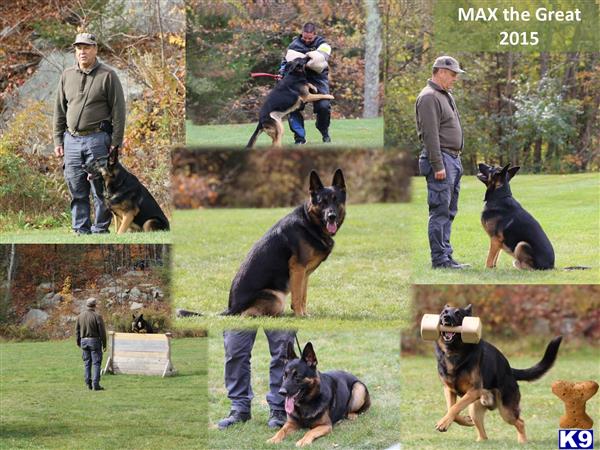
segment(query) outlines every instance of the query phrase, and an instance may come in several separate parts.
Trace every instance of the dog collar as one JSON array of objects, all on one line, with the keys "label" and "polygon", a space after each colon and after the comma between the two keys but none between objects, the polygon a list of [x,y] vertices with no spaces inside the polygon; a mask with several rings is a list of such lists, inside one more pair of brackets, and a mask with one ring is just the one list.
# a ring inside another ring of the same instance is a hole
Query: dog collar
[{"label": "dog collar", "polygon": [[501,187],[491,192],[486,192],[484,199],[484,201],[494,200],[498,200],[510,197],[512,197],[512,193],[509,184],[505,184]]}]

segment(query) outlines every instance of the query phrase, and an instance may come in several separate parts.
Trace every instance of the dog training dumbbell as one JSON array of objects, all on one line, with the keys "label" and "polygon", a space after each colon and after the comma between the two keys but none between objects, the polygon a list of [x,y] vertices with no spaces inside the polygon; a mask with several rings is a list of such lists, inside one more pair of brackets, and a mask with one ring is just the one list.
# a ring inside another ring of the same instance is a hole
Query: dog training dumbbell
[{"label": "dog training dumbbell", "polygon": [[461,334],[461,338],[464,343],[477,343],[480,341],[482,332],[482,325],[479,317],[464,317],[461,326],[452,327],[441,325],[439,315],[433,314],[424,314],[421,321],[421,335],[424,340],[436,340],[439,336],[441,331],[452,332]]}]

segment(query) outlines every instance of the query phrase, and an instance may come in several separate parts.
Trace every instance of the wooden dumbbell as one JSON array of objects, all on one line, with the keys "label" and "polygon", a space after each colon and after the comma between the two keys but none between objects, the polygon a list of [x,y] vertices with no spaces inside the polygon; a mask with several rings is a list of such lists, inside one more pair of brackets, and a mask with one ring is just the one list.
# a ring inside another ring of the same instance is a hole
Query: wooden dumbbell
[{"label": "wooden dumbbell", "polygon": [[452,327],[448,326],[444,326],[439,323],[440,319],[439,315],[433,314],[424,314],[421,323],[421,335],[424,340],[436,340],[439,336],[441,331],[453,332],[461,334],[461,338],[464,343],[477,343],[481,340],[482,328],[480,317],[464,317],[461,326]]}]

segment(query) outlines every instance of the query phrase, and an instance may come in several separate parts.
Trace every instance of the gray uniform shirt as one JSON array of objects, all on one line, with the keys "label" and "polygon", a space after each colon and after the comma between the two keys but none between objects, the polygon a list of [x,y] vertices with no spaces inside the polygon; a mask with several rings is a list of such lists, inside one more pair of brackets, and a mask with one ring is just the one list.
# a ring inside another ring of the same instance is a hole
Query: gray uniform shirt
[{"label": "gray uniform shirt", "polygon": [[427,156],[434,172],[441,171],[444,167],[441,152],[443,151],[457,157],[463,147],[463,133],[458,111],[452,95],[431,80],[428,80],[428,84],[421,92],[416,101],[416,121],[419,138],[423,145],[423,154]]},{"label": "gray uniform shirt", "polygon": [[95,65],[86,71],[80,69],[78,65],[66,69],[60,78],[54,110],[54,140],[55,146],[63,145],[63,135],[67,128],[73,131],[90,131],[98,128],[102,120],[109,120],[113,123],[112,146],[121,146],[123,139],[126,113],[124,96],[121,84],[114,70],[96,60]]}]

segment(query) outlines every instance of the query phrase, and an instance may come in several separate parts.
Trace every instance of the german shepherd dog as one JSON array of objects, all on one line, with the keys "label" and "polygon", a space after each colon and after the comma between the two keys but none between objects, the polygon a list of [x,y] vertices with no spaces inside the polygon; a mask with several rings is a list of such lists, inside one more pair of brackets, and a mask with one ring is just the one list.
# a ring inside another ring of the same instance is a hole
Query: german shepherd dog
[{"label": "german shepherd dog", "polygon": [[231,285],[228,307],[222,314],[226,315],[269,316],[283,315],[285,298],[291,291],[291,307],[297,317],[306,315],[308,277],[330,254],[334,245],[333,237],[342,225],[345,215],[346,188],[342,169],[337,169],[333,177],[332,186],[324,187],[316,171],[311,171],[309,179],[310,198],[276,223],[260,240],[256,242],[241,265]]},{"label": "german shepherd dog", "polygon": [[510,163],[503,167],[495,167],[484,164],[479,164],[479,172],[476,177],[486,185],[485,204],[481,217],[482,225],[490,237],[490,247],[486,262],[486,268],[495,268],[501,249],[515,258],[513,265],[519,269],[528,269],[545,270],[554,268],[555,260],[555,254],[551,243],[541,226],[513,197],[510,188],[509,182],[519,170],[520,166],[510,167]]},{"label": "german shepherd dog", "polygon": [[[553,365],[563,336],[555,337],[548,345],[541,361],[527,369],[517,369],[511,368],[508,361],[498,349],[482,339],[476,344],[464,344],[459,333],[441,332],[435,346],[438,373],[444,386],[444,394],[447,405],[447,413],[436,423],[436,429],[444,433],[454,421],[463,426],[475,426],[477,431],[477,441],[487,440],[487,436],[484,427],[484,415],[486,411],[498,408],[501,416],[508,423],[516,427],[519,444],[526,442],[525,423],[520,416],[520,393],[517,381],[534,381],[543,376]],[[446,305],[440,315],[440,325],[457,326],[461,325],[463,318],[472,314],[472,306],[457,308]],[[468,406],[470,416],[461,416],[460,412]]]},{"label": "german shepherd dog", "polygon": [[301,428],[307,428],[311,429],[295,444],[299,447],[309,445],[316,439],[330,433],[334,424],[343,419],[354,419],[360,414],[368,410],[370,406],[370,397],[366,385],[353,375],[343,371],[332,371],[320,373],[317,369],[317,357],[310,342],[305,345],[301,359],[296,356],[292,343],[288,343],[287,360],[284,370],[283,382],[278,394],[285,396],[285,408],[287,415],[287,422],[267,443],[279,443],[284,440],[286,436]]},{"label": "german shepherd dog", "polygon": [[134,313],[131,328],[133,333],[154,333],[153,327],[150,323],[143,318],[143,314],[138,315],[137,317]]},{"label": "german shepherd dog", "polygon": [[127,230],[148,232],[166,230],[170,229],[169,221],[155,199],[140,181],[120,164],[118,158],[118,150],[114,149],[107,158],[96,159],[92,164],[84,165],[84,169],[91,177],[102,176],[104,184],[104,198],[107,206],[113,214],[116,229],[118,234],[124,234]]},{"label": "german shepherd dog", "polygon": [[281,147],[284,128],[282,120],[285,116],[301,107],[303,103],[313,102],[325,99],[333,100],[334,96],[327,94],[319,94],[314,86],[307,81],[305,69],[306,64],[310,61],[310,57],[296,59],[287,63],[284,77],[269,93],[259,112],[259,122],[246,147],[252,149],[259,134],[264,131],[272,138],[272,147]]}]

